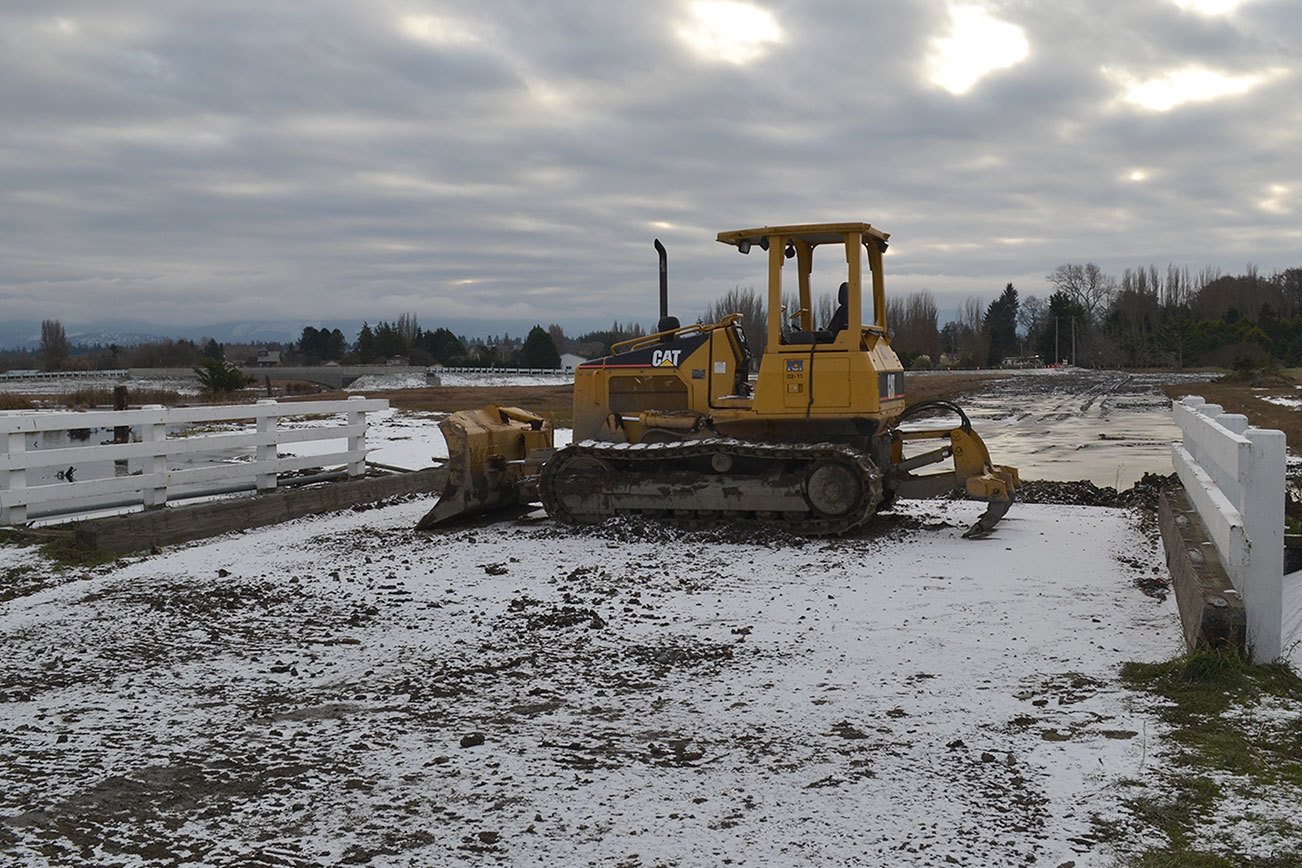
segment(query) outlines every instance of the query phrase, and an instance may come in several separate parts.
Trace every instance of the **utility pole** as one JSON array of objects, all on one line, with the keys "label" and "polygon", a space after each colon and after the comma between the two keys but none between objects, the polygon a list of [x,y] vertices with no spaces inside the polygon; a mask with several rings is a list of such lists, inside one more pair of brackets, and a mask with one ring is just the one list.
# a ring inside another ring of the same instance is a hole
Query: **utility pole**
[{"label": "utility pole", "polygon": [[1054,365],[1058,365],[1061,361],[1061,357],[1059,345],[1059,328],[1060,318],[1055,316],[1055,344]]}]

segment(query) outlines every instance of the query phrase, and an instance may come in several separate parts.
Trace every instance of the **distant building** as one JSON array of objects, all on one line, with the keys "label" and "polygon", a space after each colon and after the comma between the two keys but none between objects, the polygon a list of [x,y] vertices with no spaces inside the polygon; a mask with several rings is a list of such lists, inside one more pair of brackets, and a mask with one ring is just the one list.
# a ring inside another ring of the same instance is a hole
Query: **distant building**
[{"label": "distant building", "polygon": [[257,355],[256,364],[259,367],[275,367],[281,364],[280,351],[263,350],[259,350]]},{"label": "distant building", "polygon": [[581,364],[589,360],[588,359],[572,353],[560,354],[561,369],[567,372],[571,372]]},{"label": "distant building", "polygon": [[388,366],[402,366],[404,367],[409,366],[409,361],[407,357],[397,355],[388,359],[385,364]]}]

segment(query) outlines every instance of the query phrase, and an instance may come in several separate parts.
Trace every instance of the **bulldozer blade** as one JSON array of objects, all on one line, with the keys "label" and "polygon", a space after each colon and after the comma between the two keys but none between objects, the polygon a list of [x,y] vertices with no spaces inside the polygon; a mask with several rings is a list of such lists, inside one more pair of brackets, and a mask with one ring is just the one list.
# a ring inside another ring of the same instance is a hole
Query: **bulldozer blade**
[{"label": "bulldozer blade", "polygon": [[426,530],[496,510],[528,503],[536,496],[536,480],[539,463],[531,460],[531,453],[552,448],[552,427],[546,419],[518,408],[489,405],[485,409],[455,412],[439,424],[448,446],[448,478],[438,502],[418,523],[417,530]]}]

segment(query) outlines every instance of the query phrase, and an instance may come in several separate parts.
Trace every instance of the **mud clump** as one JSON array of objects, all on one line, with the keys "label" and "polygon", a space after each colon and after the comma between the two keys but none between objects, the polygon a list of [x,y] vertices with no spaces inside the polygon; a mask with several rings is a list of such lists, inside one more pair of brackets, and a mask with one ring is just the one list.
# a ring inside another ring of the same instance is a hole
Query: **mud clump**
[{"label": "mud clump", "polygon": [[1235,371],[1224,376],[1217,382],[1231,384],[1237,384],[1260,388],[1283,388],[1292,389],[1295,385],[1295,381],[1278,370],[1270,369],[1250,369],[1252,370]]},{"label": "mud clump", "polygon": [[567,606],[555,606],[546,611],[532,613],[526,618],[529,629],[564,628],[582,626],[595,630],[604,628],[607,622],[596,612],[590,609]]},{"label": "mud clump", "polygon": [[1174,474],[1166,476],[1147,472],[1132,488],[1121,491],[1109,486],[1101,487],[1085,480],[1071,482],[1049,481],[1035,481],[1025,482],[1017,489],[1016,500],[1026,503],[1097,506],[1119,508],[1136,508],[1150,512],[1156,512],[1160,493],[1164,487],[1174,483],[1176,478]]},{"label": "mud clump", "polygon": [[570,533],[580,533],[613,542],[685,545],[756,545],[771,549],[804,547],[810,540],[776,523],[738,520],[677,517],[660,517],[654,518],[631,515],[618,515],[610,518],[599,524],[570,527]]}]

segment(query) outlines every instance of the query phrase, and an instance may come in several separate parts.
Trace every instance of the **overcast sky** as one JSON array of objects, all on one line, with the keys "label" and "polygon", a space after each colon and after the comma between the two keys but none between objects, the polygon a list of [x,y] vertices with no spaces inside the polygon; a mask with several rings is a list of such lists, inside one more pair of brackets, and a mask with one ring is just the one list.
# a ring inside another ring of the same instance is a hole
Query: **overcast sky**
[{"label": "overcast sky", "polygon": [[0,6],[0,320],[57,317],[79,324],[136,319],[175,326],[248,319],[373,320],[415,310],[424,324],[536,320],[582,327],[656,316],[654,236],[670,249],[671,309],[686,321],[730,286],[763,286],[764,260],[715,243],[717,231],[777,223],[865,220],[891,233],[888,290],[932,289],[947,308],[972,293],[991,298],[1010,280],[1024,293],[1043,293],[1045,273],[1061,262],[1094,260],[1110,271],[1152,262],[1269,270],[1302,264],[1302,9],[1296,0],[1032,0],[963,4],[932,0],[638,0],[478,0],[474,2],[51,0]]}]

